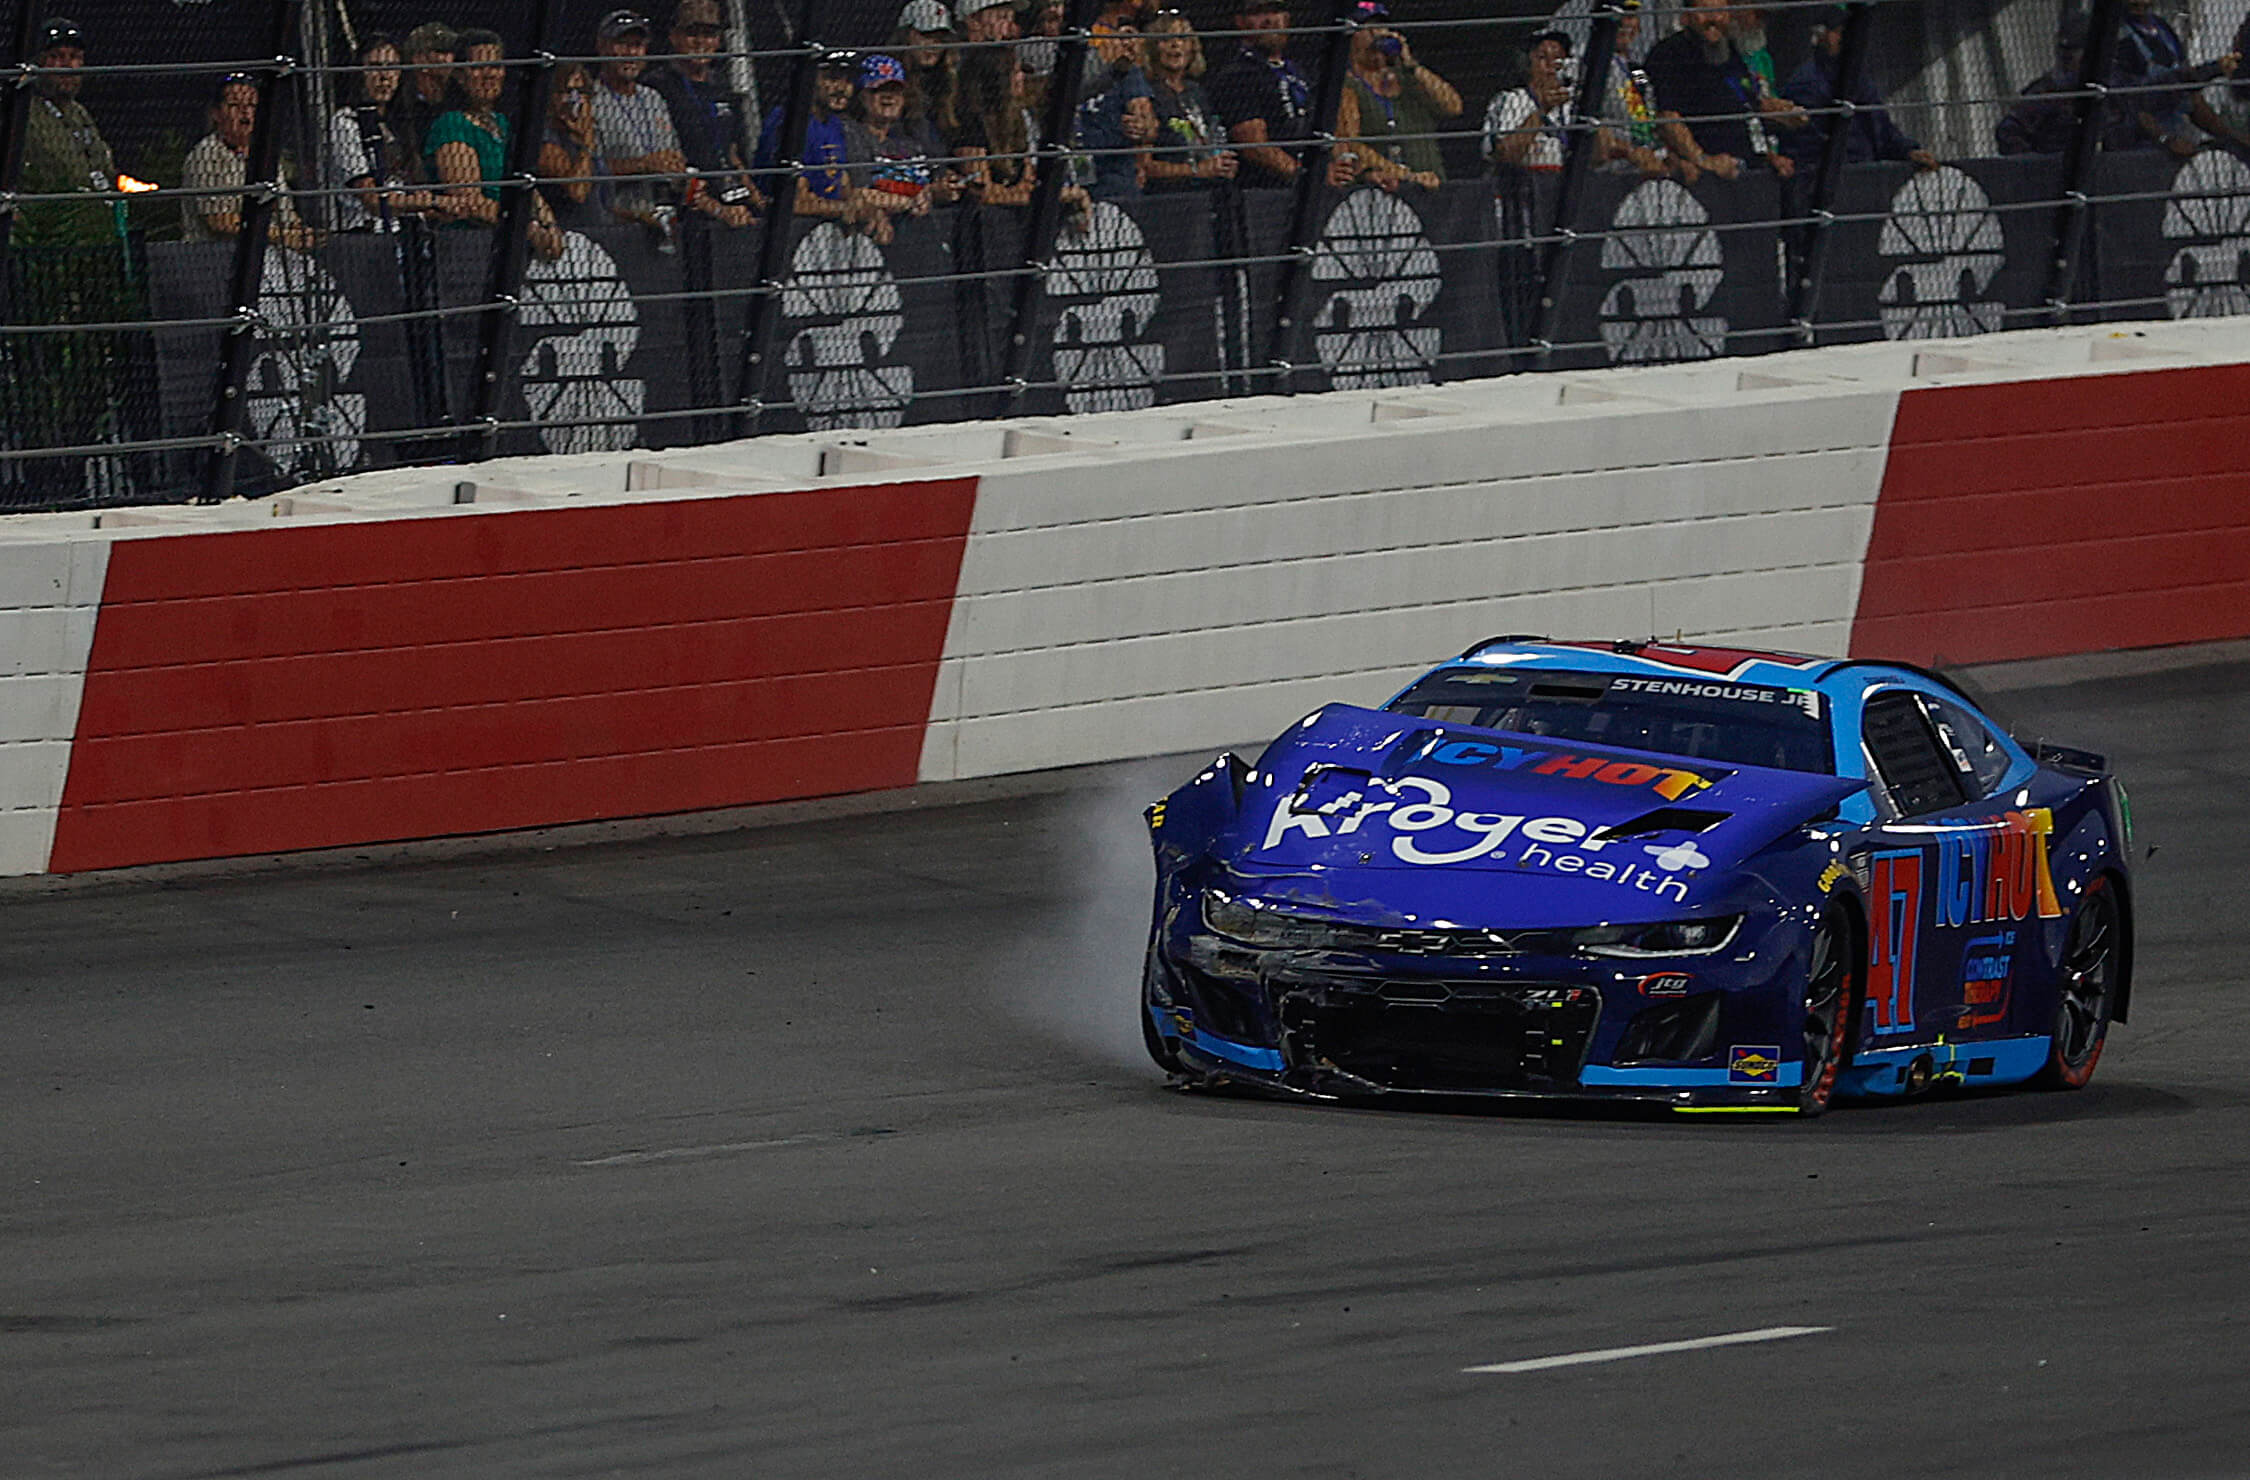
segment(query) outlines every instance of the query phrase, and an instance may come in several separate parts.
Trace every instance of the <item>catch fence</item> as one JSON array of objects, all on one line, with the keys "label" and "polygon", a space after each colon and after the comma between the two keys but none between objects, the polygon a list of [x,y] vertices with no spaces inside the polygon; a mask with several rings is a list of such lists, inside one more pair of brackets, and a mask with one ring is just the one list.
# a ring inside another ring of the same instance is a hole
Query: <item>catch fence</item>
[{"label": "catch fence", "polygon": [[[644,77],[684,65],[721,98],[720,162],[626,175],[572,159],[577,100],[625,90],[605,2],[485,0],[491,47],[404,73],[402,90],[432,84],[428,108],[505,122],[509,140],[451,182],[423,152],[399,157],[394,189],[350,173],[401,105],[368,116],[373,35],[415,36],[429,7],[395,0],[74,0],[80,67],[34,0],[1,0],[0,509],[65,509],[254,495],[359,469],[527,452],[675,446],[774,431],[866,428],[1759,353],[1814,344],[1959,337],[2013,327],[2250,312],[2250,109],[2224,66],[2243,5],[2207,4],[2169,24],[2179,66],[2151,68],[2144,6],[2100,0],[2083,19],[2038,0],[1794,2],[1725,12],[1722,42],[1691,32],[1705,61],[1767,52],[1773,76],[1729,108],[1666,108],[1680,8],[1397,0],[1388,13],[1304,0],[1283,32],[1268,142],[1211,139],[1242,98],[1234,53],[1263,46],[1271,11],[1217,2],[1188,10],[1206,64],[1199,105],[1154,34],[1139,51],[1164,119],[1153,142],[1120,135],[1118,8],[1083,0],[1021,11],[1017,40],[904,33],[895,7],[838,0],[745,0],[658,7]],[[899,55],[934,147],[837,169],[821,90],[872,55]],[[980,111],[965,87],[1022,69],[1021,98]],[[1680,121],[1619,100],[1628,82]]]}]

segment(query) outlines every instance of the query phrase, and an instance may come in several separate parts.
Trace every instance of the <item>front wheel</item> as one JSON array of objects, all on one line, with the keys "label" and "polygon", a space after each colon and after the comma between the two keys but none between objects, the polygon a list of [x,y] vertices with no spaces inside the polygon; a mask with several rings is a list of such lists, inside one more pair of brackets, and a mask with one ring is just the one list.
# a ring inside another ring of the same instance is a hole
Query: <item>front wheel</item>
[{"label": "front wheel", "polygon": [[2039,1088],[2076,1090],[2090,1081],[2101,1054],[2115,1001],[2121,963],[2122,920],[2109,877],[2094,879],[2072,920],[2064,954],[2049,1059],[2032,1082]]},{"label": "front wheel", "polygon": [[1849,926],[1839,913],[1832,911],[1823,918],[1813,937],[1803,1008],[1802,1078],[1800,1083],[1798,1108],[1803,1115],[1819,1115],[1829,1107],[1839,1074],[1848,1064],[1852,1045],[1850,1035],[1857,1018],[1857,980]]}]

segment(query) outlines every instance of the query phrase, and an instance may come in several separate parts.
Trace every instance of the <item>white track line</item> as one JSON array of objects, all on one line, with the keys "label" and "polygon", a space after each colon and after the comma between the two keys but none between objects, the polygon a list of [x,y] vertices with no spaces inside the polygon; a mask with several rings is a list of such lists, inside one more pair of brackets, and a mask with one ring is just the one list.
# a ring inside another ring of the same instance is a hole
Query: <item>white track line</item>
[{"label": "white track line", "polygon": [[719,1156],[749,1151],[800,1145],[820,1138],[808,1134],[777,1139],[713,1144],[651,1150],[635,1150],[595,1159],[574,1161],[575,1166],[588,1168],[632,1165]]},{"label": "white track line", "polygon": [[1727,1346],[1775,1341],[1833,1331],[1834,1327],[1816,1326],[1812,1327],[1773,1327],[1672,1342],[1595,1350],[1520,1361],[1474,1366],[1462,1369],[1465,1373],[1519,1373]]}]

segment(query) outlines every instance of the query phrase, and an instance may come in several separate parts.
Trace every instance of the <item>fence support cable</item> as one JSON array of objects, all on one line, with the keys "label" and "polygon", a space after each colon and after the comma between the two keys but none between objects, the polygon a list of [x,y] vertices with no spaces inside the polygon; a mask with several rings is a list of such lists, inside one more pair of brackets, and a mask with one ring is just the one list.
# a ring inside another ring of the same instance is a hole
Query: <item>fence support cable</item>
[{"label": "fence support cable", "polygon": [[2047,321],[2057,326],[2069,324],[2091,216],[2088,196],[2108,114],[2107,99],[2126,0],[2094,0],[2082,59],[2074,131],[2063,164],[2062,201],[2056,214],[2053,261],[2046,306]]},{"label": "fence support cable", "polygon": [[471,427],[467,451],[476,460],[498,455],[500,398],[505,378],[505,363],[520,310],[519,299],[528,258],[530,229],[536,218],[538,162],[556,59],[550,48],[551,18],[557,7],[545,4],[534,6],[529,51],[534,62],[528,80],[519,91],[519,109],[512,126],[503,192],[488,276],[487,307],[481,318],[472,389]]},{"label": "fence support cable", "polygon": [[1598,155],[1601,117],[1608,95],[1610,69],[1617,64],[1616,45],[1623,14],[1615,4],[1604,4],[1595,14],[1587,45],[1587,60],[1582,70],[1558,194],[1554,233],[1541,268],[1539,306],[1532,339],[1540,368],[1549,368],[1578,240],[1575,229],[1586,187]]},{"label": "fence support cable", "polygon": [[1014,281],[1003,380],[1008,389],[1007,406],[1020,409],[1026,393],[1034,354],[1039,303],[1058,234],[1062,192],[1068,182],[1071,136],[1079,98],[1089,30],[1096,12],[1096,0],[1070,0],[1046,102],[1043,137],[1037,155],[1040,168],[1026,220],[1019,269]]},{"label": "fence support cable", "polygon": [[1293,361],[1301,352],[1300,323],[1310,299],[1312,243],[1331,165],[1337,151],[1336,130],[1357,23],[1353,16],[1354,0],[1334,0],[1328,19],[1329,30],[1323,46],[1308,142],[1300,155],[1286,255],[1280,267],[1279,304],[1269,361],[1277,393],[1295,394],[1298,379]]},{"label": "fence support cable", "polygon": [[773,337],[780,317],[780,277],[792,244],[796,193],[805,151],[813,95],[823,46],[812,36],[818,0],[799,0],[794,28],[799,50],[790,72],[782,110],[766,217],[761,227],[754,292],[747,301],[737,398],[742,410],[738,435],[753,435],[760,431]]},{"label": "fence support cable", "polygon": [[1848,158],[1849,134],[1856,123],[1872,29],[1873,6],[1863,0],[1847,6],[1832,105],[1838,110],[1826,120],[1827,131],[1805,214],[1810,218],[1799,274],[1793,284],[1787,316],[1800,345],[1810,347],[1816,342],[1816,327],[1827,266],[1834,240],[1834,206]]},{"label": "fence support cable", "polygon": [[257,351],[260,293],[272,220],[286,188],[279,179],[280,99],[283,80],[294,68],[293,49],[301,7],[295,0],[273,0],[267,57],[256,80],[256,115],[247,151],[245,193],[239,200],[238,227],[227,302],[233,320],[223,336],[211,424],[212,444],[202,502],[216,502],[232,495],[243,429],[245,389]]}]

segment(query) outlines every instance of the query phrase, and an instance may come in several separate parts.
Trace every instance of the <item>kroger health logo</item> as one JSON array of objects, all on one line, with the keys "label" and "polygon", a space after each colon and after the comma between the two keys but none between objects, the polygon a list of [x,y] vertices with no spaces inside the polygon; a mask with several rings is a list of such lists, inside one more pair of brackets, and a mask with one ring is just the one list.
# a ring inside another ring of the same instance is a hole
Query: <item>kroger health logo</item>
[{"label": "kroger health logo", "polygon": [[781,314],[791,329],[783,357],[792,398],[813,431],[846,427],[899,427],[913,394],[914,378],[910,365],[888,363],[903,330],[903,298],[879,248],[865,236],[822,221],[799,242],[792,256],[791,275],[782,285]]},{"label": "kroger health logo", "polygon": [[2178,172],[2163,215],[2162,236],[2178,248],[2166,272],[2166,301],[2171,318],[2180,319],[2250,314],[2250,166],[2233,155],[2214,150],[2194,155]]},{"label": "kroger health logo", "polygon": [[1335,389],[1356,390],[1427,384],[1441,344],[1440,328],[1423,320],[1442,290],[1438,259],[1415,211],[1395,196],[1377,189],[1360,189],[1346,196],[1326,221],[1312,261],[1312,280],[1324,296],[1313,318],[1315,350]]},{"label": "kroger health logo", "polygon": [[2004,262],[2002,222],[1981,186],[1962,170],[1946,167],[1914,175],[1895,195],[1877,248],[1888,270],[1878,295],[1879,312],[1887,339],[1906,340],[1959,337],[1995,331],[2004,326],[2005,305],[1987,297]]},{"label": "kroger health logo", "polygon": [[1142,409],[1153,405],[1165,365],[1164,345],[1144,340],[1160,304],[1160,283],[1152,255],[1138,225],[1124,211],[1107,202],[1095,202],[1082,232],[1064,232],[1045,282],[1045,293],[1059,308],[1053,351],[1054,369],[1070,412]]},{"label": "kroger health logo", "polygon": [[1618,206],[1602,247],[1601,266],[1613,279],[1599,306],[1599,329],[1611,362],[1627,364],[1712,358],[1723,352],[1729,321],[1711,308],[1723,276],[1722,245],[1705,208],[1683,186],[1671,181],[1649,181],[1634,188]]}]

